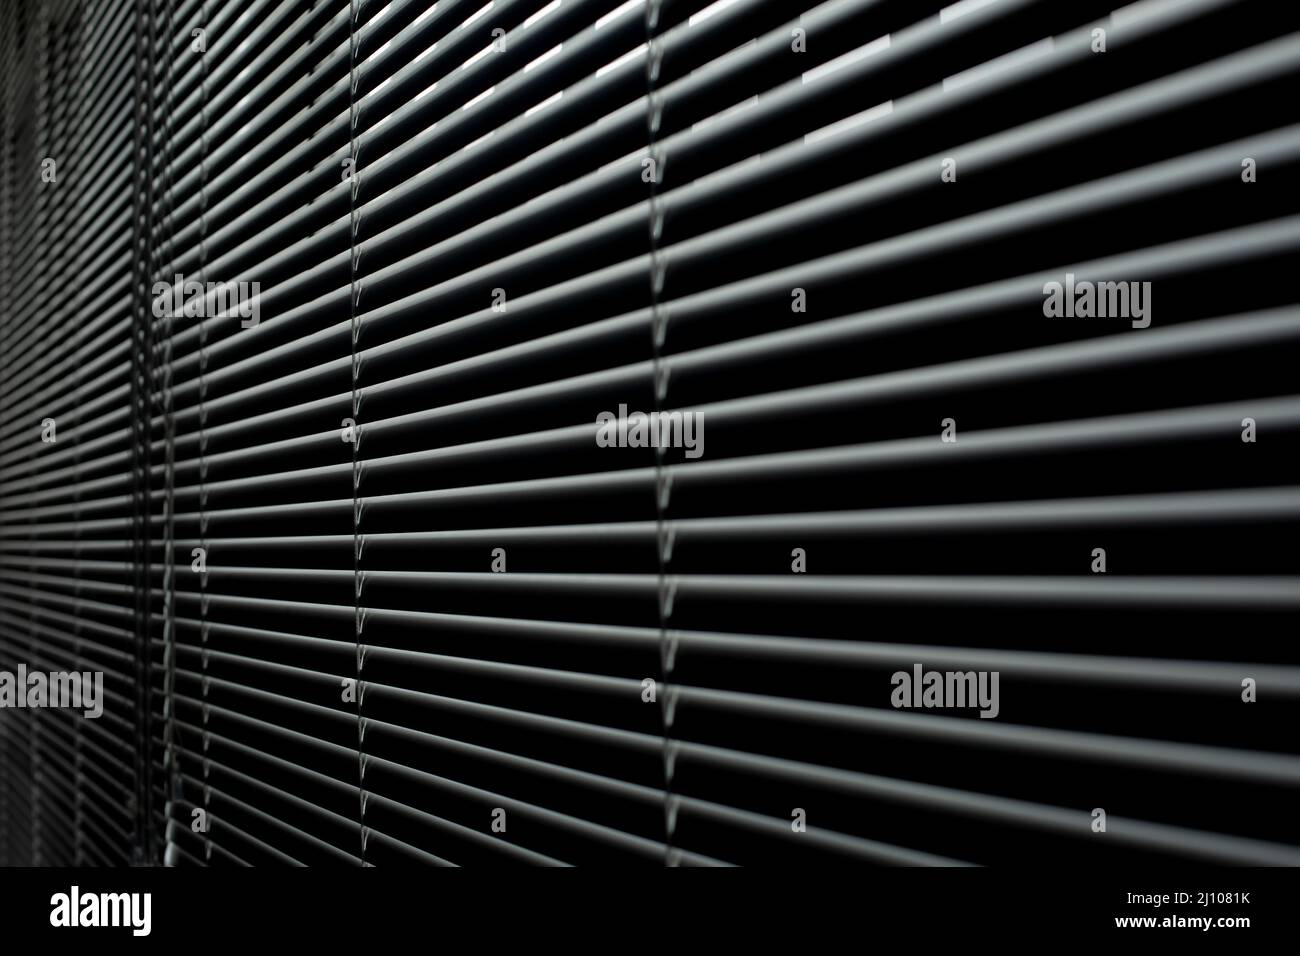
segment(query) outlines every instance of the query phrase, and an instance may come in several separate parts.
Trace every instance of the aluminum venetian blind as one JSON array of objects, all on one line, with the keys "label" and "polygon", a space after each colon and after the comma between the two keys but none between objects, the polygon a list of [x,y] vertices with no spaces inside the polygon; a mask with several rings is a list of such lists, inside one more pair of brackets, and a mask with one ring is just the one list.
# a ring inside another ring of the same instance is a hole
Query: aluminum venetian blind
[{"label": "aluminum venetian blind", "polygon": [[0,714],[0,860],[9,865],[119,865],[146,860],[153,830],[140,798],[145,791],[143,637],[145,589],[138,575],[147,504],[139,492],[144,462],[131,440],[145,416],[132,413],[148,393],[130,292],[138,250],[132,216],[139,211],[135,160],[133,10],[122,2],[4,4],[0,34],[3,62],[3,331],[0,335],[0,402],[6,410],[0,432],[0,668],[11,673],[21,664],[31,671],[101,671],[104,675],[103,715],[93,720],[69,710],[5,709]]},{"label": "aluminum venetian blind", "polygon": [[[105,670],[109,704],[98,722],[55,711],[0,712],[0,842],[4,862],[224,864],[757,864],[844,861],[917,864],[1184,860],[1297,864],[1295,721],[1300,669],[1286,642],[1296,615],[1300,313],[1291,273],[1300,239],[1299,10],[1264,0],[1136,3],[706,0],[390,0],[88,0],[84,5],[28,2],[5,9],[0,663]],[[917,667],[1000,674],[998,716],[891,707],[891,675]],[[1045,286],[1068,278],[1148,283],[1148,323],[1045,315]],[[696,449],[600,448],[596,420],[621,409],[703,416]],[[45,155],[71,156],[52,185],[38,175]],[[43,418],[57,420],[58,443],[40,442]]]}]

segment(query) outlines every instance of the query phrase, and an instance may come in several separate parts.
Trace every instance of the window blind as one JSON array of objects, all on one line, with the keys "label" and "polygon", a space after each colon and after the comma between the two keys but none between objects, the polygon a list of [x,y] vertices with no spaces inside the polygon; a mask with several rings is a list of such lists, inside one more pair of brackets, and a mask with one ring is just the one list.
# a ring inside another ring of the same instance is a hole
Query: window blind
[{"label": "window blind", "polygon": [[[0,668],[104,673],[102,717],[56,708],[0,709],[0,863],[86,865],[743,865],[825,863],[940,865],[1173,861],[1295,865],[1299,662],[1286,641],[1296,622],[1300,312],[1290,272],[1300,241],[1299,11],[1263,0],[1107,2],[811,0],[19,0],[4,7],[0,528]],[[916,709],[896,685],[928,670],[998,676],[995,711]],[[1074,294],[1090,282],[1123,283],[1125,315],[1091,318]],[[671,449],[628,439],[637,417],[679,423]]]},{"label": "window blind", "polygon": [[104,713],[94,721],[64,710],[5,710],[0,718],[4,789],[0,810],[4,863],[120,865],[141,859],[149,826],[138,798],[144,763],[138,744],[143,706],[139,668],[143,594],[136,572],[143,517],[130,441],[144,368],[134,342],[130,290],[135,258],[130,181],[133,169],[132,78],[132,22],[107,5],[17,3],[4,10],[4,375],[3,479],[3,543],[0,547],[0,659],[6,672],[21,664],[35,671],[102,671]]}]

